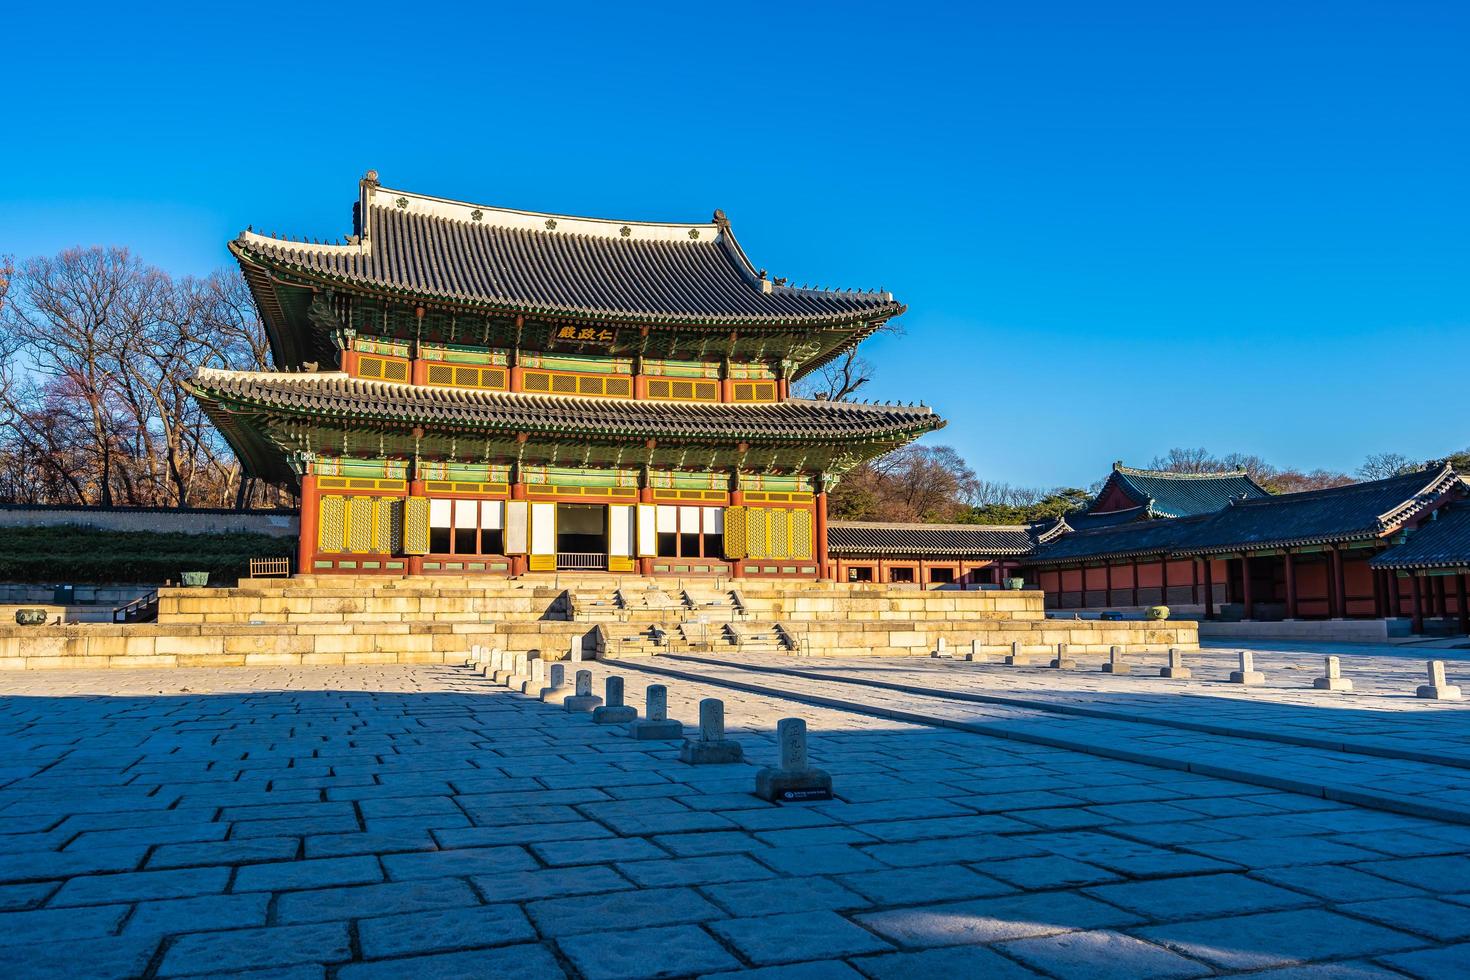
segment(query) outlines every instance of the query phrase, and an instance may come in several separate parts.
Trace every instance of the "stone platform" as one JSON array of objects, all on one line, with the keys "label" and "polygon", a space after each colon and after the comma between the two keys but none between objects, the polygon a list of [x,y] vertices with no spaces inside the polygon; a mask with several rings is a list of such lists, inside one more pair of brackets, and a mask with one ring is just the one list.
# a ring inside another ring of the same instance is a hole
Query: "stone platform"
[{"label": "stone platform", "polygon": [[0,669],[202,666],[318,666],[462,662],[473,644],[562,659],[578,636],[588,657],[614,651],[621,656],[681,652],[776,652],[815,656],[927,656],[941,645],[954,653],[1007,654],[1017,642],[1028,652],[1049,655],[1060,642],[1076,653],[1100,653],[1115,645],[1137,652],[1198,648],[1196,623],[1046,619],[1040,592],[929,590],[814,582],[541,575],[510,579],[420,577],[399,579],[313,576],[245,581],[233,588],[160,589],[158,623],[129,625],[0,626]]}]

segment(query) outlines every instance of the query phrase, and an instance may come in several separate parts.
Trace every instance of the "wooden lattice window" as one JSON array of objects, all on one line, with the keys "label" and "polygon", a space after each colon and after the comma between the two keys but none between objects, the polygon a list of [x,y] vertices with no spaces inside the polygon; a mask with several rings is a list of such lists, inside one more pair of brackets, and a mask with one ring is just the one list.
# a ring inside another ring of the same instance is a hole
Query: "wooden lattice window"
[{"label": "wooden lattice window", "polygon": [[527,392],[604,397],[616,397],[625,398],[631,396],[631,379],[626,376],[585,375],[535,370],[526,370],[523,375],[522,389]]},{"label": "wooden lattice window", "polygon": [[714,381],[678,380],[670,379],[650,378],[647,382],[648,398],[658,400],[703,401],[719,401],[719,383]]},{"label": "wooden lattice window", "polygon": [[507,371],[500,367],[483,367],[442,364],[429,364],[426,379],[430,385],[499,390],[505,390],[507,386]]},{"label": "wooden lattice window", "polygon": [[738,402],[768,402],[776,400],[776,382],[738,382],[733,385],[733,401]]},{"label": "wooden lattice window", "polygon": [[395,382],[408,382],[410,374],[410,364],[405,360],[359,354],[357,374],[362,378]]}]

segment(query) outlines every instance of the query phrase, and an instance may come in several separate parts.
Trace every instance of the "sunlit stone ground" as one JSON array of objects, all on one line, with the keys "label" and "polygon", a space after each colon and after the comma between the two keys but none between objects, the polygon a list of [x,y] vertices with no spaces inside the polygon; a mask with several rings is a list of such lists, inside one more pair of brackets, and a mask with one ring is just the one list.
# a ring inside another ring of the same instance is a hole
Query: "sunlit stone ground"
[{"label": "sunlit stone ground", "polygon": [[[1257,654],[1268,686],[1243,691],[1223,684],[1231,653],[1213,650],[1195,659],[1189,684],[1149,678],[1163,658],[1147,658],[1128,677],[1102,677],[1091,657],[1075,673],[940,661],[877,662],[752,658],[736,666],[680,659],[585,665],[597,678],[622,673],[633,705],[650,682],[669,685],[671,715],[693,725],[700,697],[723,697],[731,736],[745,744],[748,765],[692,767],[677,761],[677,743],[641,743],[500,687],[466,669],[427,667],[41,672],[0,676],[0,943],[8,946],[7,976],[339,976],[647,977],[752,971],[769,978],[1063,976],[1452,976],[1470,973],[1470,824],[1470,707],[1414,700],[1423,662],[1395,656],[1343,658],[1362,694],[1312,693],[1316,653]],[[813,762],[833,773],[838,801],[775,807],[751,796],[756,767],[774,761],[774,722],[793,714],[809,721]],[[1467,680],[1463,662],[1451,662],[1451,682]],[[1358,786],[1368,806],[1343,801]]]}]

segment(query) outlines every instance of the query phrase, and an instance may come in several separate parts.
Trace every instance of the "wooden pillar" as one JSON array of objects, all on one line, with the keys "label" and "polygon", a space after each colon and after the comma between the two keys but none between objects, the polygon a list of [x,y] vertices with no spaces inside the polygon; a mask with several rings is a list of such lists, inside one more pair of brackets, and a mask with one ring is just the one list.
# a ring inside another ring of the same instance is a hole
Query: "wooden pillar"
[{"label": "wooden pillar", "polygon": [[1203,579],[1204,589],[1204,618],[1208,620],[1214,618],[1213,572],[1211,560],[1208,556],[1202,559],[1204,575]]},{"label": "wooden pillar", "polygon": [[1253,598],[1250,568],[1250,557],[1242,552],[1240,557],[1242,581],[1242,603],[1243,607],[1242,620],[1253,620]]},{"label": "wooden pillar", "polygon": [[1456,576],[1457,586],[1457,605],[1459,633],[1470,634],[1470,604],[1467,604],[1467,593],[1470,593],[1470,585],[1466,583],[1470,578],[1470,574],[1462,573]]},{"label": "wooden pillar", "polygon": [[1105,575],[1105,605],[1110,607],[1113,603],[1113,597],[1112,578],[1111,574],[1112,568],[1111,562],[1105,562],[1103,567]]},{"label": "wooden pillar", "polygon": [[[422,497],[426,496],[425,480],[418,478],[417,465],[414,466],[413,478],[408,481],[408,496],[413,497]],[[406,560],[406,571],[408,575],[419,575],[423,574],[424,555],[407,555]]]},{"label": "wooden pillar", "polygon": [[1331,573],[1333,577],[1337,608],[1334,618],[1346,618],[1348,613],[1344,561],[1340,548],[1334,544],[1331,548]]},{"label": "wooden pillar", "polygon": [[1411,596],[1411,631],[1416,634],[1422,634],[1424,625],[1424,612],[1423,593],[1418,572],[1411,572],[1410,576]]},{"label": "wooden pillar", "polygon": [[1169,588],[1168,577],[1169,563],[1167,557],[1161,557],[1160,562],[1160,604],[1165,606],[1169,605]]},{"label": "wooden pillar", "polygon": [[1191,560],[1191,603],[1197,606],[1200,602],[1200,579],[1199,570],[1200,564],[1198,560]]},{"label": "wooden pillar", "polygon": [[314,570],[314,563],[318,539],[319,507],[319,494],[316,475],[306,474],[301,477],[299,532],[297,566],[297,574],[311,574]]},{"label": "wooden pillar", "polygon": [[1384,618],[1388,615],[1387,611],[1386,594],[1384,583],[1384,571],[1370,567],[1370,579],[1372,584],[1374,609],[1373,614],[1374,618],[1379,619]]},{"label": "wooden pillar", "polygon": [[1138,586],[1139,576],[1139,564],[1136,558],[1130,561],[1131,581],[1131,606],[1136,608],[1139,604],[1139,590]]},{"label": "wooden pillar", "polygon": [[1338,594],[1337,595],[1335,566],[1330,551],[1327,556],[1328,565],[1325,574],[1325,584],[1328,616],[1331,620],[1340,618]]},{"label": "wooden pillar", "polygon": [[1286,619],[1295,621],[1298,617],[1298,594],[1296,568],[1292,553],[1287,549],[1284,556],[1284,571],[1286,595]]},{"label": "wooden pillar", "polygon": [[1434,600],[1434,614],[1436,618],[1444,619],[1448,617],[1447,590],[1447,584],[1446,577],[1442,575],[1432,576]]}]

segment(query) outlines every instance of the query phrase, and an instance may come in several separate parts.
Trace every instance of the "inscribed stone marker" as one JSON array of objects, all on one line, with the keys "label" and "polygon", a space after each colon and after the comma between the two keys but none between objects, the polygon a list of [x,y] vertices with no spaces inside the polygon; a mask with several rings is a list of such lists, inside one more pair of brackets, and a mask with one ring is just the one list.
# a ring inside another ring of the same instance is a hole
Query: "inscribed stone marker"
[{"label": "inscribed stone marker", "polygon": [[1325,676],[1313,679],[1313,685],[1315,689],[1332,691],[1349,692],[1353,691],[1353,682],[1341,676],[1340,659],[1336,656],[1326,656],[1325,661]]},{"label": "inscribed stone marker", "polygon": [[802,718],[787,718],[778,722],[777,739],[780,755],[780,766],[763,768],[757,773],[755,793],[758,797],[775,802],[790,802],[831,799],[832,780],[830,774],[820,769],[811,768],[808,761],[806,723]]},{"label": "inscribed stone marker", "polygon": [[1113,674],[1127,674],[1131,672],[1131,666],[1123,660],[1122,648],[1118,646],[1111,646],[1109,653],[1109,661],[1102,665],[1102,672]]},{"label": "inscribed stone marker", "polygon": [[1253,655],[1251,651],[1241,650],[1239,654],[1239,669],[1232,672],[1229,677],[1230,683],[1245,685],[1258,685],[1264,683],[1264,675],[1254,669]]},{"label": "inscribed stone marker", "polygon": [[667,718],[667,691],[665,685],[650,685],[645,692],[645,718],[628,723],[627,729],[630,736],[636,740],[667,740],[681,738],[683,733],[683,723]]},{"label": "inscribed stone marker", "polygon": [[592,721],[596,724],[625,724],[637,719],[637,709],[625,704],[624,693],[624,679],[620,676],[614,675],[608,677],[605,682],[605,704],[592,710]]},{"label": "inscribed stone marker", "polygon": [[1191,670],[1183,665],[1182,652],[1177,648],[1170,647],[1168,651],[1168,661],[1166,666],[1160,669],[1160,676],[1166,678],[1187,679],[1192,676]]},{"label": "inscribed stone marker", "polygon": [[604,703],[602,698],[592,694],[592,671],[583,669],[576,672],[575,681],[575,695],[564,699],[564,707],[570,712],[590,712]]},{"label": "inscribed stone marker", "polygon": [[1461,700],[1461,691],[1459,687],[1447,684],[1444,660],[1430,660],[1428,662],[1429,684],[1419,686],[1416,691],[1416,696],[1421,699],[1444,700]]},{"label": "inscribed stone marker", "polygon": [[685,739],[679,758],[686,763],[696,765],[737,763],[743,760],[743,749],[738,743],[725,737],[724,713],[723,700],[707,698],[700,701],[700,726],[698,739]]}]

